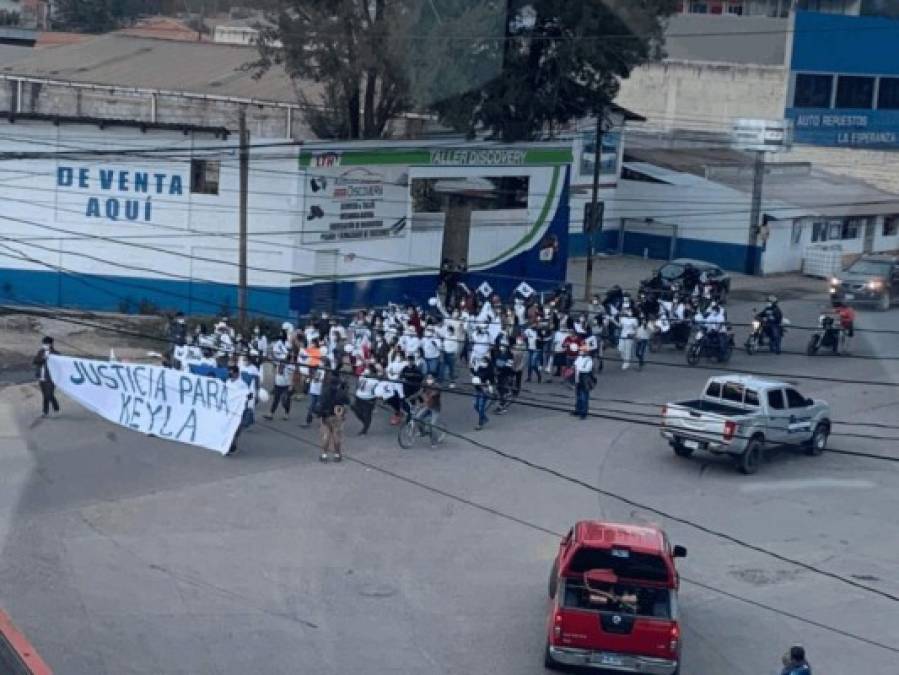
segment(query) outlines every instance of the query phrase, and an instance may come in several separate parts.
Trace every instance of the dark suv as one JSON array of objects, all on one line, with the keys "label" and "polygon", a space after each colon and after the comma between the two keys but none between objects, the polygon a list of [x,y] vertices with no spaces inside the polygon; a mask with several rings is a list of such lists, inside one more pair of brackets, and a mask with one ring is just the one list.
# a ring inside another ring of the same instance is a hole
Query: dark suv
[{"label": "dark suv", "polygon": [[888,310],[894,299],[899,298],[899,258],[892,256],[876,255],[867,255],[860,258],[838,276],[830,280],[830,295],[832,303],[859,304],[874,304],[882,311]]}]

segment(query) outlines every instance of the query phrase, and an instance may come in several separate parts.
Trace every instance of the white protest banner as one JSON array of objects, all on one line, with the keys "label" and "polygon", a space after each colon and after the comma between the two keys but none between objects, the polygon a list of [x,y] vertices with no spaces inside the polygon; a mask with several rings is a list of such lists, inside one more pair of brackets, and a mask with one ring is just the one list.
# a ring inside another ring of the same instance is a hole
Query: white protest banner
[{"label": "white protest banner", "polygon": [[217,379],[151,365],[119,363],[52,355],[49,360],[49,369],[54,383],[72,399],[109,421],[145,434],[202,447],[226,454],[241,422],[249,391],[241,381],[237,386]]}]

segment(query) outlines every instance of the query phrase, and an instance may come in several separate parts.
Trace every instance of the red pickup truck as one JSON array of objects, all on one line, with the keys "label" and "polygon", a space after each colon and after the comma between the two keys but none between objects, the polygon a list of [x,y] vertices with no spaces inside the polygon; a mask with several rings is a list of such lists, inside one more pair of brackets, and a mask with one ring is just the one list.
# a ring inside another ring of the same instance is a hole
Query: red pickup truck
[{"label": "red pickup truck", "polygon": [[675,675],[679,672],[680,654],[680,631],[677,608],[678,576],[673,559],[687,556],[683,546],[672,546],[664,532],[658,528],[592,521],[581,521],[576,524],[562,540],[550,574],[545,665],[549,670],[571,665],[608,671],[660,675]]}]

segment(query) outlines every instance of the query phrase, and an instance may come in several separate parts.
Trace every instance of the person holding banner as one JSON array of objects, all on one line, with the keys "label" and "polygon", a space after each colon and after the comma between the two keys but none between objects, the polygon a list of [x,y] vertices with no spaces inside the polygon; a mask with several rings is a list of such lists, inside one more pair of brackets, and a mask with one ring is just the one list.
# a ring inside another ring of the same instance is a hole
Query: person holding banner
[{"label": "person holding banner", "polygon": [[38,380],[42,396],[42,417],[48,417],[52,405],[54,413],[59,413],[60,407],[55,395],[55,386],[48,367],[49,355],[58,353],[54,347],[53,337],[47,336],[42,339],[42,346],[33,359],[33,363],[36,367],[36,377]]},{"label": "person holding banner", "polygon": [[241,422],[236,431],[229,450],[224,456],[229,456],[235,454],[238,450],[238,439],[243,430],[251,425],[253,420],[253,413],[251,407],[253,403],[254,396],[253,392],[242,378],[239,367],[233,365],[228,368],[229,377],[227,384],[232,387],[237,391],[246,391],[246,396],[243,408],[241,414]]}]

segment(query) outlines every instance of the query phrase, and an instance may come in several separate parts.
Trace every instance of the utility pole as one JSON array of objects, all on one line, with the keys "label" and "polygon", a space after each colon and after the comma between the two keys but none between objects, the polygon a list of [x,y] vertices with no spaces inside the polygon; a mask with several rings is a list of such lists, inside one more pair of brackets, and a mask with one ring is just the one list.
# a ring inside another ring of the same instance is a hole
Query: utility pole
[{"label": "utility pole", "polygon": [[746,267],[746,273],[753,275],[758,273],[758,257],[756,253],[759,238],[763,183],[765,168],[765,151],[756,151],[755,156],[753,176],[753,186],[750,217],[748,245]]},{"label": "utility pole", "polygon": [[584,300],[589,301],[592,294],[593,266],[595,234],[602,226],[602,221],[599,211],[598,195],[600,179],[601,161],[601,151],[605,110],[604,105],[597,113],[595,136],[595,151],[590,218],[586,228],[587,242],[587,256],[585,278],[585,287]]},{"label": "utility pole", "polygon": [[240,323],[245,326],[247,318],[247,239],[248,235],[247,226],[248,196],[249,160],[249,135],[246,122],[246,108],[241,108],[239,115],[239,266],[238,295],[238,314]]}]

